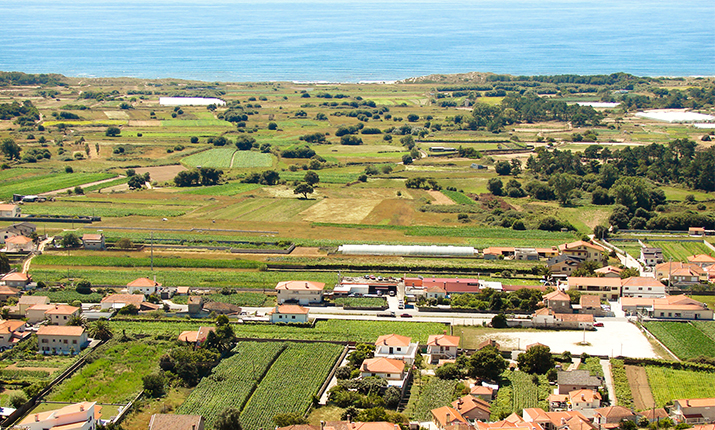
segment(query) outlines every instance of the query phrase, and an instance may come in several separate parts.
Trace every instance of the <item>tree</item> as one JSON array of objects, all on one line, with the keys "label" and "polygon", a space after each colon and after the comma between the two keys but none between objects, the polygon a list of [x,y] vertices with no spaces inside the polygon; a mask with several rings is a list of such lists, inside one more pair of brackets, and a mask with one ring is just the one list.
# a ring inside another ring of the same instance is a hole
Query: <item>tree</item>
[{"label": "tree", "polygon": [[235,144],[238,150],[243,150],[241,151],[249,150],[254,146],[252,145],[256,142],[255,138],[247,136],[239,136],[236,141]]},{"label": "tree", "polygon": [[10,263],[5,253],[0,253],[0,273],[6,273],[10,272],[11,268]]},{"label": "tree", "polygon": [[503,175],[501,176],[509,175],[511,172],[512,168],[510,163],[506,161],[498,161],[495,165],[495,170],[498,175]]},{"label": "tree", "polygon": [[222,170],[211,167],[199,167],[200,185],[204,186],[208,186],[217,185],[221,181],[221,177],[223,174]]},{"label": "tree", "polygon": [[98,339],[104,341],[111,339],[114,336],[106,320],[101,319],[89,325],[88,330],[89,335],[94,339]]},{"label": "tree", "polygon": [[24,405],[28,401],[24,394],[13,394],[10,398],[9,400],[10,404],[13,408],[18,409]]},{"label": "tree", "polygon": [[500,178],[492,178],[488,180],[487,188],[493,195],[499,196],[503,195],[503,184]]},{"label": "tree", "polygon": [[155,373],[153,374],[145,375],[142,379],[143,386],[144,392],[147,396],[151,398],[155,398],[163,396],[165,392],[165,381],[164,377],[162,373]]},{"label": "tree", "polygon": [[121,134],[121,130],[117,127],[111,126],[112,127],[108,127],[105,133],[106,136],[111,137],[115,137],[120,135]]},{"label": "tree", "polygon": [[452,380],[461,379],[461,373],[459,368],[453,363],[446,363],[440,367],[435,370],[435,375],[439,378],[445,380]]},{"label": "tree", "polygon": [[304,177],[304,180],[307,184],[312,186],[318,183],[319,183],[320,179],[318,174],[316,172],[312,171],[307,171]]},{"label": "tree", "polygon": [[127,305],[126,305],[120,309],[119,308],[118,314],[123,315],[136,315],[139,313],[139,309],[134,305],[133,304],[129,304]]},{"label": "tree", "polygon": [[357,136],[351,135],[343,135],[340,142],[343,145],[350,145],[354,146],[357,145],[361,145],[363,142],[361,138]]},{"label": "tree", "polygon": [[359,368],[364,360],[374,357],[374,345],[366,344],[357,344],[355,349],[348,357],[348,361],[352,368]]},{"label": "tree", "polygon": [[313,187],[309,184],[305,183],[299,183],[294,190],[294,194],[302,194],[304,199],[307,199],[307,195],[313,193],[314,191]]},{"label": "tree", "polygon": [[561,205],[566,205],[570,203],[571,199],[571,193],[576,186],[576,182],[572,175],[565,173],[560,173],[550,177],[549,183],[553,188],[555,194]]},{"label": "tree", "polygon": [[530,348],[525,352],[518,355],[517,360],[519,369],[527,373],[534,374],[545,374],[550,369],[554,367],[554,360],[552,355],[548,346],[537,345]]},{"label": "tree", "polygon": [[91,287],[91,283],[87,280],[81,280],[77,283],[76,288],[76,292],[80,294],[91,294],[92,292]]},{"label": "tree", "polygon": [[494,316],[491,321],[491,326],[494,328],[506,328],[508,327],[507,320],[506,316],[501,313]]},{"label": "tree", "polygon": [[414,148],[415,144],[414,139],[412,135],[406,135],[400,139],[401,144],[406,147],[410,150]]},{"label": "tree", "polygon": [[404,154],[402,157],[402,161],[404,165],[412,164],[413,160],[413,158],[408,154]]},{"label": "tree", "polygon": [[383,397],[385,404],[388,408],[394,409],[398,406],[401,399],[401,389],[395,386],[391,386],[386,389]]},{"label": "tree", "polygon": [[492,345],[488,345],[472,355],[468,363],[468,367],[469,375],[475,378],[491,380],[492,381],[500,381],[501,375],[507,367],[507,363],[496,347]]},{"label": "tree", "polygon": [[131,239],[127,238],[122,238],[117,241],[115,245],[119,248],[122,249],[130,249],[134,247],[134,245]]},{"label": "tree", "polygon": [[410,114],[407,116],[407,120],[410,122],[415,122],[419,120],[419,115],[415,114]]},{"label": "tree", "polygon": [[128,185],[130,189],[140,189],[144,187],[145,186],[145,182],[142,175],[134,175],[130,176],[128,181]]},{"label": "tree", "polygon": [[73,233],[66,233],[62,238],[60,243],[63,248],[75,248],[81,246],[81,241],[77,235]]},{"label": "tree", "polygon": [[218,418],[214,426],[214,430],[242,430],[242,426],[240,420],[240,411],[235,408],[227,408],[219,414]]},{"label": "tree", "polygon": [[517,176],[522,172],[522,164],[520,160],[514,157],[511,161],[511,174],[516,177]]},{"label": "tree", "polygon": [[278,127],[277,123],[273,122],[269,122],[268,127],[269,130],[276,130]]},{"label": "tree", "polygon": [[16,159],[20,159],[20,154],[21,150],[20,146],[16,143],[10,138],[5,138],[0,146],[0,150],[7,158],[11,160]]},{"label": "tree", "polygon": [[289,413],[285,413],[277,414],[273,417],[273,421],[277,427],[285,427],[293,425],[307,424],[308,422],[304,417],[297,413],[293,412]]},{"label": "tree", "polygon": [[[83,319],[80,315],[72,315],[68,321],[66,325],[71,326],[83,326],[85,325],[85,321]],[[80,301],[80,306],[78,307],[81,307],[81,303]]]}]

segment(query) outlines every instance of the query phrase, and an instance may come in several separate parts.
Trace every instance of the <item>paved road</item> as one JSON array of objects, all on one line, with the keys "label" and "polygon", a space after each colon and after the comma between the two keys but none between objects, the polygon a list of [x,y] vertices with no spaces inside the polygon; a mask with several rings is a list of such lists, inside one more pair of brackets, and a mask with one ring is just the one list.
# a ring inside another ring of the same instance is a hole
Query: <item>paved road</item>
[{"label": "paved road", "polygon": [[49,244],[55,238],[53,237],[48,237],[48,238],[41,242],[38,246],[38,252],[31,255],[28,259],[24,261],[22,271],[22,273],[28,273],[31,263],[32,259],[37,255],[41,254],[47,244]]},{"label": "paved road", "polygon": [[615,393],[614,385],[611,371],[610,360],[601,359],[600,363],[603,370],[605,382],[611,404],[613,406],[617,406],[617,399]]}]

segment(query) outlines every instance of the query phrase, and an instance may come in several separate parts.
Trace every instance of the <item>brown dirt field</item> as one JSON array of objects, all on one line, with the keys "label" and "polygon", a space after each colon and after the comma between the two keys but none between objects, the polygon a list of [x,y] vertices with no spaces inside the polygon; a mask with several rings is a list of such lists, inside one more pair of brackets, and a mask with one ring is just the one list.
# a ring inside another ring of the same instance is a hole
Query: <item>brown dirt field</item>
[{"label": "brown dirt field", "polygon": [[326,255],[324,252],[320,252],[319,248],[315,247],[296,247],[290,255],[300,257],[323,257]]},{"label": "brown dirt field", "polygon": [[157,181],[161,182],[166,181],[172,181],[179,172],[187,170],[184,166],[178,165],[172,165],[170,166],[149,167],[145,168],[136,168],[135,171],[139,174],[143,174],[149,172],[152,181]]},{"label": "brown dirt field", "polygon": [[363,199],[359,200],[355,199],[324,199],[301,213],[305,221],[341,223],[361,223],[382,200]]},{"label": "brown dirt field", "polygon": [[426,191],[433,199],[432,204],[437,205],[452,205],[456,203],[440,191],[431,190]]},{"label": "brown dirt field", "polygon": [[58,370],[58,368],[46,367],[18,367],[15,363],[10,365],[5,368],[7,370],[18,370],[39,371],[46,371],[50,373],[51,374]]},{"label": "brown dirt field", "polygon": [[646,371],[643,367],[626,365],[625,367],[626,373],[634,400],[635,408],[638,410],[644,410],[653,407],[654,401],[647,377]]},{"label": "brown dirt field", "polygon": [[131,120],[128,122],[128,126],[133,127],[161,127],[161,121],[157,120]]},{"label": "brown dirt field", "polygon": [[388,200],[384,200],[373,209],[370,213],[363,221],[366,224],[372,224],[377,225],[381,224],[396,225],[410,225],[413,219],[414,210],[409,202],[401,199],[390,199]]}]

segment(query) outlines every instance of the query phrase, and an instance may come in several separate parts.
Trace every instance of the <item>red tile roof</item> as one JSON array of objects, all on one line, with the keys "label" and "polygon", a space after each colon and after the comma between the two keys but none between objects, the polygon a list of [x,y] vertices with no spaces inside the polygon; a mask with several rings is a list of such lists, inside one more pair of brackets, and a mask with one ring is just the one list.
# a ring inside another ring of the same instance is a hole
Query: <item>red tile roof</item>
[{"label": "red tile roof", "polygon": [[379,358],[365,359],[361,367],[361,372],[382,373],[402,373],[404,370],[405,363],[401,360],[378,357]]},{"label": "red tile roof", "polygon": [[409,346],[410,342],[411,342],[411,338],[405,336],[401,336],[396,334],[391,334],[387,335],[383,335],[379,337],[375,343],[376,346],[384,345],[389,346],[398,346],[405,347]]},{"label": "red tile roof", "polygon": [[325,284],[320,282],[302,281],[282,281],[277,284],[274,290],[299,291],[324,291]]},{"label": "red tile roof", "polygon": [[149,279],[145,277],[141,277],[127,284],[127,287],[160,287],[162,284]]},{"label": "red tile roof", "polygon": [[442,334],[443,335],[430,335],[428,339],[427,346],[439,346],[458,347],[460,342],[460,336],[450,336]]},{"label": "red tile roof", "polygon": [[38,335],[65,336],[81,336],[84,332],[84,328],[79,326],[52,326],[44,325],[39,328],[37,333]]}]

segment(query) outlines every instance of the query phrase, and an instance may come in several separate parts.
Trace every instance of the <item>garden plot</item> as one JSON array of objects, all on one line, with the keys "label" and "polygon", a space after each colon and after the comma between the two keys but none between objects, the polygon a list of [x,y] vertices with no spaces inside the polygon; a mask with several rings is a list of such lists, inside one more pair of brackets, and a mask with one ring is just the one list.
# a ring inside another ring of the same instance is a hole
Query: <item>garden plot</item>
[{"label": "garden plot", "polygon": [[379,200],[368,199],[364,200],[348,199],[326,199],[319,202],[301,213],[304,221],[342,223],[359,223],[370,214],[373,209],[383,201]]}]

